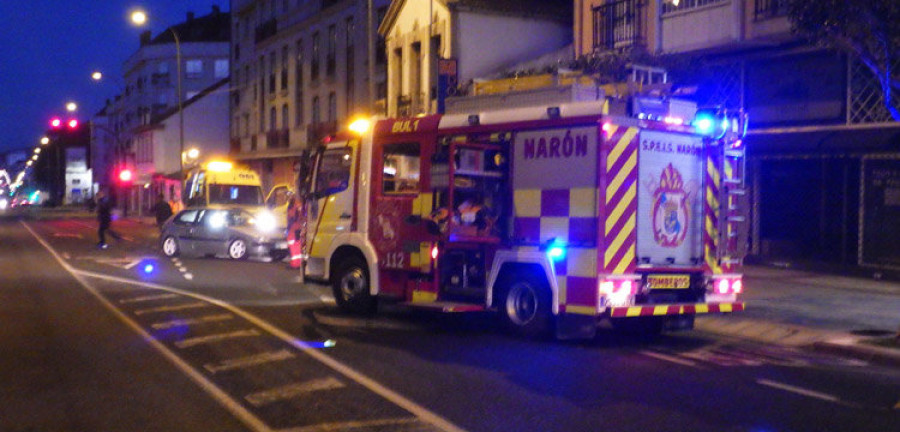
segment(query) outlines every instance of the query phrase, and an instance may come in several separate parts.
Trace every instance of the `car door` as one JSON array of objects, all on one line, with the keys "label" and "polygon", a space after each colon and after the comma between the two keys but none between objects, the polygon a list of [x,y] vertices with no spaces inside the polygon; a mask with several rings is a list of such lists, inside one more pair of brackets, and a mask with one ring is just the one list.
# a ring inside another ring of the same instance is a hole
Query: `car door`
[{"label": "car door", "polygon": [[182,253],[194,254],[194,232],[200,211],[196,209],[188,209],[180,212],[174,219],[170,230],[170,234],[175,236],[177,240]]},{"label": "car door", "polygon": [[228,225],[228,210],[222,209],[208,209],[201,212],[194,230],[194,245],[196,253],[202,255],[218,255],[226,253],[227,249],[227,241],[229,236]]}]

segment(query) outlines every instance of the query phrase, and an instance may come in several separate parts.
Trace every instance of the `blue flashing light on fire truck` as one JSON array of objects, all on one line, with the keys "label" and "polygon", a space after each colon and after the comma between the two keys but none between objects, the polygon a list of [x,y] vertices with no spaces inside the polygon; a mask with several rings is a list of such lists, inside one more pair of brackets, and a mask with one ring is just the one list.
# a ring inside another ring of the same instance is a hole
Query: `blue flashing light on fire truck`
[{"label": "blue flashing light on fire truck", "polygon": [[744,187],[744,150],[740,143],[747,119],[743,113],[696,116],[696,107],[684,101],[642,99],[654,111],[641,112],[632,104],[601,97],[593,101],[483,110],[355,123],[351,131],[332,137],[321,146],[298,190],[309,191],[305,276],[330,281],[338,307],[355,312],[374,312],[377,298],[442,312],[496,311],[511,330],[530,335],[555,333],[558,338],[591,337],[601,320],[611,320],[614,325],[653,332],[692,327],[697,314],[743,311],[741,262],[746,252],[747,209]]}]

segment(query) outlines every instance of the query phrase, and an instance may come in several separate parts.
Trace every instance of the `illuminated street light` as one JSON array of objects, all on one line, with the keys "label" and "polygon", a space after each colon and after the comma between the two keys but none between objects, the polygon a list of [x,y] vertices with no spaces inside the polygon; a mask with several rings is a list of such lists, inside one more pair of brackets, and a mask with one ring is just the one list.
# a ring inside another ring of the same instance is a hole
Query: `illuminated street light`
[{"label": "illuminated street light", "polygon": [[37,160],[39,156],[36,154],[32,156],[31,160],[37,161],[35,160]]},{"label": "illuminated street light", "polygon": [[187,152],[187,156],[192,159],[195,159],[199,157],[199,150],[196,148],[192,148]]},{"label": "illuminated street light", "polygon": [[30,160],[26,162],[26,166],[30,166],[29,167],[34,163],[32,162],[34,161]]},{"label": "illuminated street light", "polygon": [[41,152],[41,148],[39,147],[38,147],[34,149],[34,153],[37,154],[39,154]]},{"label": "illuminated street light", "polygon": [[45,145],[49,144],[50,140],[49,137],[43,136],[40,141],[41,145]]},{"label": "illuminated street light", "polygon": [[99,81],[103,78],[103,74],[99,71],[96,71],[91,74],[91,78],[95,81]]},{"label": "illuminated street light", "polygon": [[66,110],[69,112],[73,112],[77,110],[77,104],[73,102],[68,102],[66,105]]},{"label": "illuminated street light", "polygon": [[132,22],[137,25],[140,26],[145,24],[147,20],[147,15],[144,11],[140,10],[136,10],[132,12],[130,17]]}]

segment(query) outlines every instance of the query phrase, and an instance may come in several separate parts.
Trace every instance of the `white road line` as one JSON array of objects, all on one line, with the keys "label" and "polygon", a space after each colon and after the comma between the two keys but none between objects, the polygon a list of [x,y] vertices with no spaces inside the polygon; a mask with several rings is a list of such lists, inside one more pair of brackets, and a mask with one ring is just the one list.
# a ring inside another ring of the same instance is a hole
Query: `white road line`
[{"label": "white road line", "polygon": [[261,420],[208,379],[151,335],[132,319],[103,296],[88,280],[86,276],[63,260],[56,251],[25,222],[21,221],[22,225],[51,253],[60,265],[78,281],[87,292],[121,321],[129,327],[201,388],[223,407],[252,430],[258,432],[273,432],[272,428],[270,428]]},{"label": "white road line", "polygon": [[139,264],[144,259],[137,259],[129,263],[124,266],[125,269],[130,269]]},{"label": "white road line", "polygon": [[62,256],[67,260],[71,259],[71,256],[67,253],[63,253]]},{"label": "white road line", "polygon": [[408,426],[413,425],[420,424],[422,420],[412,417],[407,418],[381,419],[362,421],[353,421],[334,423],[322,423],[308,426],[278,430],[278,432],[322,432],[358,430],[423,430],[422,428],[417,428],[413,429]]},{"label": "white road line", "polygon": [[181,273],[184,273],[188,270],[184,267],[179,266],[177,267],[178,269]]},{"label": "white road line", "polygon": [[242,330],[231,332],[188,338],[174,343],[175,346],[183,349],[193,347],[199,345],[209,344],[219,342],[224,340],[240,338],[260,336],[260,333],[254,329]]},{"label": "white road line", "polygon": [[760,379],[756,381],[758,384],[806,396],[831,402],[840,402],[839,398],[828,394],[802,388],[765,379]]},{"label": "white road line", "polygon": [[141,309],[134,311],[134,315],[143,315],[152,313],[165,312],[177,311],[191,309],[202,308],[209,307],[209,304],[204,302],[192,302],[194,303],[183,304],[181,305],[163,306],[152,308],[145,309]]},{"label": "white road line", "polygon": [[691,367],[698,368],[697,363],[692,361],[683,359],[678,357],[651,351],[640,351],[640,353],[646,356],[665,361],[685,366]]},{"label": "white road line", "polygon": [[227,371],[260,365],[295,358],[295,356],[291,351],[285,350],[280,350],[243,357],[225,360],[216,364],[211,363],[204,365],[205,369],[212,373]]},{"label": "white road line", "polygon": [[156,295],[150,295],[132,298],[120,300],[119,303],[122,304],[138,303],[140,302],[160,300],[173,298],[177,298],[178,296],[174,294],[158,294]]},{"label": "white road line", "polygon": [[[77,269],[62,261],[54,250],[29,227],[23,222],[26,227],[57,259],[71,274],[80,280],[89,277],[175,293],[208,302],[227,310],[303,352],[309,356],[398,406],[410,412],[423,421],[443,431],[450,432],[464,432],[465,430],[413,401],[384,386],[376,381],[324,353],[319,349],[294,338],[291,334],[234,305],[214,298],[168,286]],[[224,395],[228,402],[238,404],[234,400],[205,378],[202,374],[180,359],[176,354],[154,339],[154,344],[164,349],[167,356],[171,355],[207,384],[213,387]],[[115,311],[136,326],[149,339],[153,338],[123,313],[110,304]],[[94,295],[107,303],[98,291]]]},{"label": "white road line", "polygon": [[187,326],[197,324],[230,320],[234,318],[234,315],[228,314],[223,314],[209,315],[197,318],[182,319],[178,319],[164,322],[160,322],[151,324],[151,327],[158,330],[167,329],[180,326]]},{"label": "white road line", "polygon": [[252,405],[258,407],[276,402],[293,398],[316,391],[332,390],[345,387],[344,383],[333,377],[318,379],[282,386],[250,394],[245,396],[245,400]]},{"label": "white road line", "polygon": [[186,273],[183,275],[185,279],[190,280],[191,280],[193,279],[193,275],[190,273]]}]

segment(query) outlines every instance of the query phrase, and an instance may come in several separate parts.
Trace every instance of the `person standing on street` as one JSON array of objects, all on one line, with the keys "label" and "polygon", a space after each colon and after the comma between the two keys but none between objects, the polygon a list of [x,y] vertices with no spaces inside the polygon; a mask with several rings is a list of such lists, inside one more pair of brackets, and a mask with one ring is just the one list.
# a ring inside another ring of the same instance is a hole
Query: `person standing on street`
[{"label": "person standing on street", "polygon": [[[290,256],[290,268],[302,269],[304,256],[304,246],[306,234],[306,215],[307,217],[305,202],[300,193],[295,193],[291,195],[287,210],[287,221],[288,225],[287,238]],[[301,278],[303,272],[301,269]]]},{"label": "person standing on street", "polygon": [[173,213],[173,211],[169,203],[165,200],[164,196],[161,192],[159,195],[158,193],[157,201],[153,208],[153,211],[155,215],[157,227],[161,230],[163,223],[171,217]]},{"label": "person standing on street", "polygon": [[106,233],[108,233],[117,240],[121,240],[122,237],[117,233],[111,229],[112,215],[112,209],[113,205],[111,200],[104,190],[97,193],[97,205],[98,233],[99,241],[98,246],[102,249],[107,249],[108,245],[106,242]]}]

